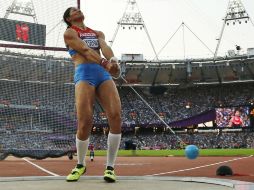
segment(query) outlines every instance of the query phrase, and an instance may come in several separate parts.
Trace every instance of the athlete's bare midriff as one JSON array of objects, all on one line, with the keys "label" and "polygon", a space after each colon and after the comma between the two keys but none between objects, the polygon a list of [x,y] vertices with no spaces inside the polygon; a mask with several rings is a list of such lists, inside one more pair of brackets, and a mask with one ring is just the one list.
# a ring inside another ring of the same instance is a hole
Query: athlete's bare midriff
[{"label": "athlete's bare midriff", "polygon": [[[75,67],[80,64],[89,63],[90,63],[92,62],[88,60],[83,56],[78,53],[77,53],[71,57]],[[96,50],[95,50],[99,55],[100,53],[100,52]]]}]

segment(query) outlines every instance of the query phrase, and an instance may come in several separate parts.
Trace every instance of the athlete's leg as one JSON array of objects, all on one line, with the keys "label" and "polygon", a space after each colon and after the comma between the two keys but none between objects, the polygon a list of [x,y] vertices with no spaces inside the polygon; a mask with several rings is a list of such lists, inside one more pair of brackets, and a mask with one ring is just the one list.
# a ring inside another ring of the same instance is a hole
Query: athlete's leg
[{"label": "athlete's leg", "polygon": [[121,103],[119,95],[115,84],[113,80],[106,80],[99,86],[96,92],[98,99],[103,108],[106,113],[108,120],[110,128],[110,132],[113,134],[121,134],[121,109]]},{"label": "athlete's leg", "polygon": [[76,84],[75,89],[75,96],[77,115],[78,127],[76,137],[76,141],[77,155],[78,163],[76,167],[72,172],[71,174],[67,176],[67,181],[77,181],[82,173],[84,173],[86,169],[85,156],[86,155],[89,143],[89,137],[91,130],[93,122],[93,107],[95,99],[95,87],[90,85],[85,82],[81,81]]},{"label": "athlete's leg", "polygon": [[[113,182],[115,181],[114,166],[121,139],[121,104],[119,95],[117,89],[113,80],[109,80],[105,81],[98,87],[97,92],[97,96],[107,116],[110,128],[110,131],[108,135],[108,141],[107,162],[106,166],[107,166],[105,173],[104,178],[106,181]],[[108,171],[111,170],[113,171]]]},{"label": "athlete's leg", "polygon": [[77,116],[78,126],[77,133],[76,137],[77,137],[78,164],[83,164],[84,162],[84,158],[86,154],[89,143],[89,138],[93,123],[93,107],[95,99],[95,87],[85,82],[81,81],[75,86],[75,96],[76,104]]}]

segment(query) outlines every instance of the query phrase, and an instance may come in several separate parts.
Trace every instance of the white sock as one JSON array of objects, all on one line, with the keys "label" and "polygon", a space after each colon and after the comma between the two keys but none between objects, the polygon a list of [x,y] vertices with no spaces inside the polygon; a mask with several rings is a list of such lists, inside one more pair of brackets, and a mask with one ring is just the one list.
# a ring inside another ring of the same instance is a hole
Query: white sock
[{"label": "white sock", "polygon": [[81,165],[86,166],[85,159],[86,154],[88,149],[89,141],[89,137],[87,140],[83,141],[78,139],[76,135],[76,142],[77,154],[78,164],[83,164]]},{"label": "white sock", "polygon": [[110,166],[114,168],[114,166],[116,158],[120,143],[121,139],[121,134],[113,134],[109,132],[108,136],[108,140],[107,142],[108,146],[107,153],[107,165],[105,166]]}]

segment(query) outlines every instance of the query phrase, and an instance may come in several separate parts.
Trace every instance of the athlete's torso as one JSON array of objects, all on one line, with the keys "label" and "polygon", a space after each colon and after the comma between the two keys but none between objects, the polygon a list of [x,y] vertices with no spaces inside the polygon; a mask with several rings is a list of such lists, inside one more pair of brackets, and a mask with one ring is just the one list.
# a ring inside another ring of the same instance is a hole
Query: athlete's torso
[{"label": "athlete's torso", "polygon": [[[82,40],[86,43],[89,48],[93,49],[99,53],[100,47],[98,38],[98,34],[93,30],[91,28],[87,27],[84,29],[82,29],[76,26],[71,26],[70,28],[76,31],[81,40]],[[75,64],[76,62],[77,64],[87,62],[84,57],[79,54],[78,53],[78,52],[70,47],[67,46],[68,51],[72,58]]]},{"label": "athlete's torso", "polygon": [[70,27],[75,30],[78,34],[81,39],[92,49],[97,50],[101,49],[100,48],[98,37],[96,32],[90,28],[88,27],[84,28],[86,29],[81,29],[75,26]]}]

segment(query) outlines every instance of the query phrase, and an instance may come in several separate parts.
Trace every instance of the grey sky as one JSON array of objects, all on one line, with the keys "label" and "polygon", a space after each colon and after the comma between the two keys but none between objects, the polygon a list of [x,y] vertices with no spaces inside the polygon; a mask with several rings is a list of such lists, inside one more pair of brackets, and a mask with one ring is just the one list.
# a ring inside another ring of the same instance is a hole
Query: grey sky
[{"label": "grey sky", "polygon": [[[217,42],[216,39],[219,35],[222,27],[222,18],[225,16],[228,3],[228,0],[137,0],[137,3],[157,52],[158,52],[183,21],[213,52],[215,50]],[[105,33],[107,42],[111,39],[117,26],[117,22],[123,15],[127,0],[81,0],[81,8],[86,17],[85,24],[94,29],[100,30]],[[148,39],[144,30],[136,30],[120,29],[113,46],[113,50],[118,57],[123,53],[143,53],[146,58],[153,58],[154,56],[151,46],[149,44]],[[235,49],[235,45],[240,45],[243,49],[243,53],[248,48],[254,47],[254,26],[250,23],[231,25],[226,27],[221,45],[219,51],[219,55],[225,55],[228,49]],[[185,46],[185,57],[203,57],[212,56],[210,52],[205,48],[189,30],[185,26],[184,30]],[[159,58],[184,58],[183,43],[183,31],[181,28],[175,36],[161,53]],[[253,21],[254,19],[254,0],[241,0]]]},{"label": "grey sky", "polygon": [[[180,25],[183,22],[214,52],[217,43],[216,39],[219,35],[222,25],[222,18],[225,17],[228,0],[137,0],[137,3],[157,52],[158,52]],[[86,17],[85,21],[86,25],[94,29],[104,31],[107,41],[111,40],[116,29],[117,23],[122,16],[128,0],[81,0],[81,8]],[[66,27],[65,23],[61,23],[63,12],[70,6],[76,6],[76,0],[33,0],[37,17],[38,23],[47,25],[47,46],[56,46],[64,47],[63,36]],[[144,30],[136,30],[120,29],[113,46],[113,50],[118,57],[124,53],[140,53],[144,54],[146,58],[154,58],[154,54],[150,45],[148,39]],[[240,45],[245,53],[247,48],[254,47],[254,27],[250,22],[247,24],[241,24],[231,25],[226,27],[221,45],[219,51],[219,55],[225,55],[228,49],[235,49],[235,45]],[[212,57],[211,52],[205,48],[189,30],[185,26],[184,30],[185,46],[185,54],[186,58],[195,57]],[[184,59],[183,42],[183,32],[182,27],[161,53],[160,58],[172,59],[177,58]],[[250,16],[254,21],[254,0],[241,0]],[[4,16],[6,10],[11,4],[13,0],[0,0],[0,17]],[[25,17],[18,15],[10,15],[9,19],[20,20],[26,20]],[[27,18],[28,21],[33,22],[32,18]],[[18,0],[26,2],[27,0]]]}]

